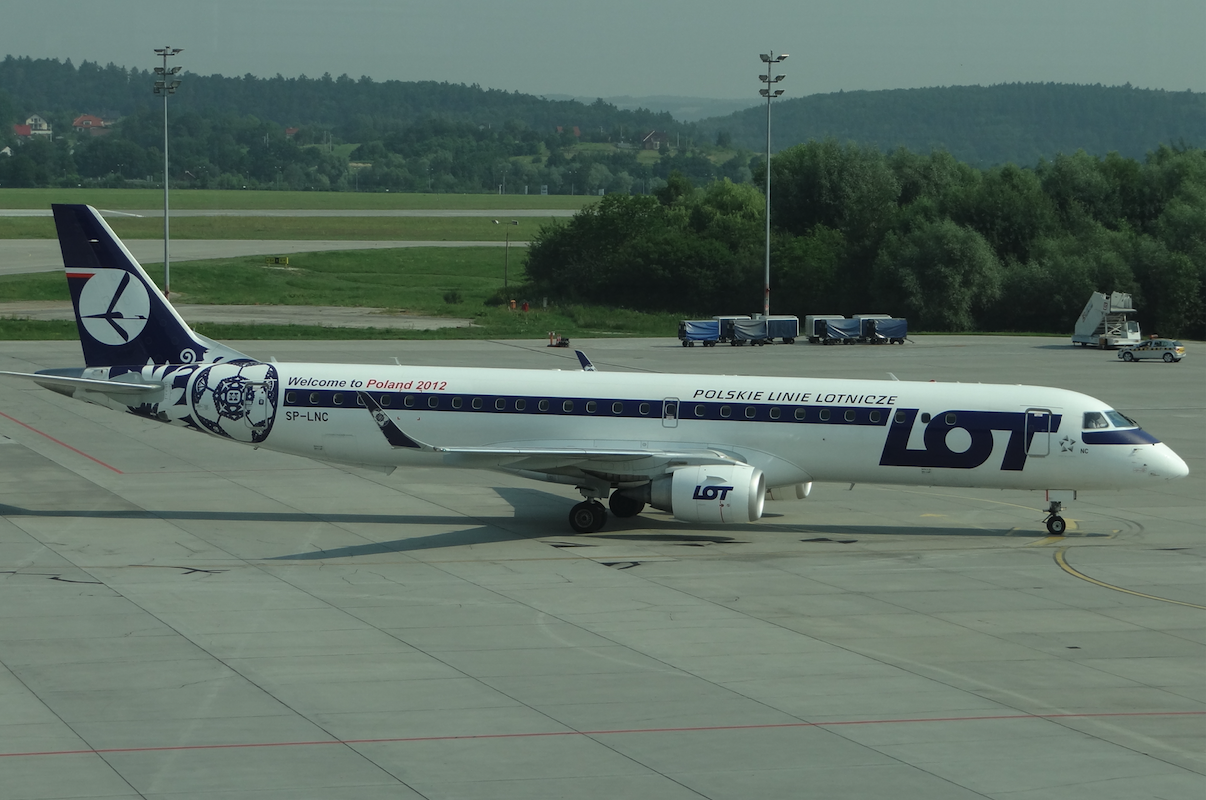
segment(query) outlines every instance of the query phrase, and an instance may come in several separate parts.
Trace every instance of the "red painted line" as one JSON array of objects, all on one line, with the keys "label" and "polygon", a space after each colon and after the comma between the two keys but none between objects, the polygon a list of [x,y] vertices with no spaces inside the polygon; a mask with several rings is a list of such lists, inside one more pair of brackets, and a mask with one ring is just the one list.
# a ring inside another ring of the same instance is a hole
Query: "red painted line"
[{"label": "red painted line", "polygon": [[23,427],[48,439],[55,443],[108,469],[118,474],[124,474],[122,471],[72,446],[9,415],[0,411],[1,416]]},{"label": "red painted line", "polygon": [[712,732],[795,728],[824,728],[841,726],[957,722],[1081,719],[1143,717],[1204,716],[1206,711],[1167,712],[1118,712],[1034,715],[1023,714],[964,717],[892,719],[783,723],[742,725],[623,729],[584,731],[554,731],[546,732],[404,737],[363,739],[195,745],[67,750],[57,751],[0,753],[0,758],[40,756],[89,755],[252,748],[428,742],[467,740],[613,735],[630,734]]}]

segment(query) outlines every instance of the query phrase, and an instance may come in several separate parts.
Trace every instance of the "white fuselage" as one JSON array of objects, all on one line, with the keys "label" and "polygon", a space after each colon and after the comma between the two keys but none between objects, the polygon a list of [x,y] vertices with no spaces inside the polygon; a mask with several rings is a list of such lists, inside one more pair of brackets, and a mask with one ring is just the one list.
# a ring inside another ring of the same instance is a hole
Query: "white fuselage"
[{"label": "white fuselage", "polygon": [[[239,365],[225,364],[143,369],[143,378],[176,381],[152,416],[265,448],[329,461],[380,467],[415,465],[556,472],[558,465],[512,452],[521,448],[648,451],[711,450],[762,470],[768,488],[817,481],[1072,490],[1131,486],[1138,477],[1183,477],[1186,465],[1171,450],[1137,427],[1081,430],[1085,413],[1108,410],[1103,402],[1073,391],[1033,386],[788,378],[296,363]],[[406,447],[389,442],[358,393],[365,393],[416,446]],[[631,459],[611,472],[613,485],[653,475]],[[459,448],[498,448],[499,455],[448,453]],[[661,475],[665,463],[651,467]]]}]

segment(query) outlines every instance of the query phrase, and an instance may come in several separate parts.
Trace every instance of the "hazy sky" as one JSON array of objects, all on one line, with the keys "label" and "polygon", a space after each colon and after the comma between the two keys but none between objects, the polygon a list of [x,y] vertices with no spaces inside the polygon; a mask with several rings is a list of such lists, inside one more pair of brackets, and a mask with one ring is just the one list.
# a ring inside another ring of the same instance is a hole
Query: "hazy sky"
[{"label": "hazy sky", "polygon": [[760,51],[788,52],[786,97],[845,90],[1047,81],[1206,91],[1206,0],[700,0],[672,2],[665,0],[422,0],[33,0],[7,3],[0,15],[0,55],[67,58],[150,68],[157,63],[152,49],[168,45],[185,49],[174,62],[197,74],[369,75],[376,80],[437,80],[531,93],[600,96],[680,95],[757,100]]}]

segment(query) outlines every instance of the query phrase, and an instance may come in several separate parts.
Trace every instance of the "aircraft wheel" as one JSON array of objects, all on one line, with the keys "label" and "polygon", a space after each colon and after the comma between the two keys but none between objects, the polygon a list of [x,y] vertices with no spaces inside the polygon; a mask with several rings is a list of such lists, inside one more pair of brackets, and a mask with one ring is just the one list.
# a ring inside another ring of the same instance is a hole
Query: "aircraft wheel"
[{"label": "aircraft wheel", "polygon": [[569,520],[571,526],[577,533],[592,533],[601,529],[606,521],[606,509],[596,501],[585,501],[574,506],[571,510]]},{"label": "aircraft wheel", "polygon": [[1046,521],[1046,526],[1049,533],[1054,536],[1059,536],[1063,535],[1066,529],[1066,521],[1061,517],[1052,514]]},{"label": "aircraft wheel", "polygon": [[1171,363],[1175,360],[1171,353],[1164,353],[1163,360],[1167,363]]},{"label": "aircraft wheel", "polygon": [[1122,355],[1122,359],[1129,362],[1134,360],[1133,354],[1129,351],[1125,351]]},{"label": "aircraft wheel", "polygon": [[619,518],[626,518],[638,515],[645,508],[645,503],[619,492],[614,492],[609,499],[609,506],[612,513]]}]

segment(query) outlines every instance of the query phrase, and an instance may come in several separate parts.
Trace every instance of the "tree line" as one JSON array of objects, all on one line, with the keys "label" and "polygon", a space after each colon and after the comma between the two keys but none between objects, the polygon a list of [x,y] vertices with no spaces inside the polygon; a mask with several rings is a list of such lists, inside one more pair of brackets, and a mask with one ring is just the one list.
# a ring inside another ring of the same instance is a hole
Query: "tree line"
[{"label": "tree line", "polygon": [[[907,317],[913,329],[936,331],[1038,331],[1068,333],[1092,291],[1131,292],[1147,332],[1206,339],[1206,149],[1161,147],[1140,161],[1113,154],[1101,158],[1081,151],[1022,168],[1011,164],[979,170],[942,151],[920,154],[901,148],[885,155],[876,147],[826,140],[796,145],[772,159],[772,313],[886,313]],[[751,185],[719,181],[698,189],[678,174],[651,196],[609,196],[567,221],[543,226],[529,248],[526,265],[531,295],[548,294],[572,302],[597,303],[699,316],[760,310],[764,275],[765,172],[762,168]]]}]

